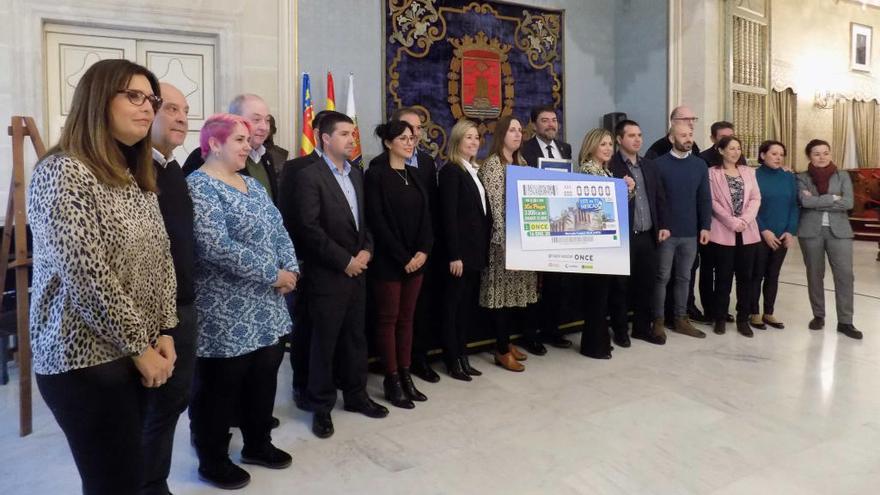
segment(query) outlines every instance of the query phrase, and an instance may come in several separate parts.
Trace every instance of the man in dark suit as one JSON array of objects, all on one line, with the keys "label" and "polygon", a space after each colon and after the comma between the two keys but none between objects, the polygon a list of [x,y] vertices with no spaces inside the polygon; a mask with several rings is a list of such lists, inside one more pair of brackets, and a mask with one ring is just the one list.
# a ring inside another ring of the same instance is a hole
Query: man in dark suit
[{"label": "man in dark suit", "polygon": [[[286,297],[293,322],[293,328],[290,338],[291,345],[290,358],[293,373],[292,386],[292,394],[296,406],[301,409],[307,409],[306,392],[308,381],[309,353],[311,345],[311,320],[308,310],[307,284],[301,284]],[[296,239],[295,226],[297,206],[295,193],[298,173],[315,162],[323,162],[319,139],[317,139],[315,148],[311,153],[286,161],[282,169],[277,204],[286,228],[295,246],[299,244]],[[330,111],[324,110],[319,112],[313,117],[312,124],[315,133],[318,133],[321,119]]]},{"label": "man in dark suit", "polygon": [[[663,156],[671,150],[673,146],[672,143],[671,130],[674,125],[685,124],[689,126],[693,131],[698,118],[690,108],[684,105],[674,107],[670,115],[670,131],[663,137],[654,142],[645,154],[645,158],[649,159],[653,159],[659,156]],[[700,150],[698,146],[694,141],[692,149],[693,155],[700,155]]]},{"label": "man in dark suit", "polygon": [[[542,283],[541,296],[538,309],[542,332],[538,340],[533,341],[526,339],[521,343],[531,354],[544,355],[546,350],[540,340],[558,348],[569,348],[572,342],[563,337],[559,328],[561,312],[567,297],[568,287],[572,285],[572,277],[563,273],[544,272],[540,274]],[[558,120],[555,108],[549,105],[535,107],[531,111],[530,118],[535,128],[535,136],[523,143],[520,151],[528,166],[538,167],[539,158],[572,159],[571,145],[557,139]]]},{"label": "man in dark suit", "polygon": [[553,106],[547,105],[533,108],[529,116],[535,128],[535,136],[522,144],[521,155],[529,166],[537,167],[539,158],[572,159],[572,150],[569,144],[557,139],[558,123],[556,112]]},{"label": "man in dark suit", "polygon": [[347,161],[354,148],[354,124],[350,118],[338,112],[331,112],[320,121],[319,137],[322,141],[323,161],[316,161],[299,172],[295,189],[296,206],[294,231],[298,247],[298,255],[303,261],[303,283],[307,284],[309,312],[312,318],[312,327],[307,394],[308,407],[314,412],[312,432],[320,438],[328,438],[334,431],[330,413],[337,400],[337,382],[342,390],[346,410],[377,418],[386,417],[388,410],[371,400],[366,392],[367,372],[367,343],[364,330],[366,293],[365,272],[372,255],[373,243],[365,219],[363,181],[362,172]]},{"label": "man in dark suit", "polygon": [[619,150],[611,158],[609,169],[614,177],[622,178],[634,184],[634,195],[628,202],[629,214],[630,277],[614,279],[621,284],[612,290],[611,321],[614,332],[614,342],[621,347],[630,347],[630,340],[627,334],[627,300],[631,301],[634,313],[632,336],[659,345],[665,344],[665,340],[652,332],[653,313],[651,308],[656,270],[656,246],[671,235],[665,224],[665,192],[654,163],[637,155],[643,143],[642,133],[639,124],[631,120],[623,120],[616,125],[615,132]]},{"label": "man in dark suit", "polygon": [[[246,166],[238,173],[252,177],[263,185],[273,202],[277,204],[278,198],[278,182],[271,154],[267,152],[264,143],[269,134],[269,108],[263,99],[257,95],[251,94],[240,94],[233,99],[229,106],[229,113],[242,116],[251,123],[252,130],[249,141],[252,150],[246,162]],[[199,168],[204,162],[200,150],[196,149],[187,157],[183,169],[184,174],[188,175]]]},{"label": "man in dark suit", "polygon": [[[436,282],[438,278],[434,272],[438,271],[436,257],[429,253],[428,265],[424,271],[422,286],[417,303],[414,321],[411,373],[428,382],[436,384],[441,378],[431,367],[427,358],[428,351],[436,344],[440,319],[435,310],[439,309],[430,303],[443,297]],[[416,145],[412,158],[406,161],[407,168],[418,174],[422,184],[427,188],[429,212],[434,223],[434,233],[438,231],[436,227],[437,213],[436,209],[438,188],[436,163],[433,157]],[[416,143],[421,143],[423,114],[415,107],[403,107],[392,113],[391,120],[405,121],[412,127]],[[387,150],[372,161],[387,161]],[[441,266],[439,270],[446,269]]]},{"label": "man in dark suit", "polygon": [[197,335],[194,303],[193,270],[194,266],[193,205],[183,173],[173,154],[174,149],[183,144],[188,128],[189,106],[184,96],[176,87],[164,82],[160,85],[163,104],[156,114],[151,130],[153,149],[153,161],[156,172],[159,206],[170,243],[170,250],[176,274],[178,327],[161,332],[172,337],[175,354],[174,373],[162,387],[146,389],[147,405],[142,439],[144,467],[142,494],[169,493],[167,479],[170,469],[175,428],[180,414],[187,408],[195,365]]}]

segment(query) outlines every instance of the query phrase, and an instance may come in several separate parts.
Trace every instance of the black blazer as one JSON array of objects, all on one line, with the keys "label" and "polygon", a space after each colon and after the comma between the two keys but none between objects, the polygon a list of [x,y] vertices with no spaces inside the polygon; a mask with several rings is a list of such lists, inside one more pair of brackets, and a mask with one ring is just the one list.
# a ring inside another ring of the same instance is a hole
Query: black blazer
[{"label": "black blazer", "polygon": [[[659,139],[652,144],[645,154],[645,158],[652,160],[660,156],[662,156],[668,153],[672,150],[673,146],[668,134],[667,135]],[[691,152],[695,155],[700,155],[701,151],[699,146],[694,141]]]},{"label": "black blazer", "polygon": [[[523,158],[529,166],[536,167],[538,166],[538,160],[544,156],[541,146],[536,137],[532,137],[532,138],[524,142],[521,147],[520,152]],[[555,139],[554,141],[562,156],[556,158],[566,159],[570,160],[572,157],[572,150],[570,144]]]},{"label": "black blazer", "polygon": [[[655,241],[657,232],[662,229],[669,229],[666,220],[666,196],[664,187],[655,164],[651,160],[642,159],[640,165],[645,184],[648,200],[653,232]],[[626,163],[620,152],[615,152],[608,165],[609,170],[615,178],[633,177],[631,169]],[[633,232],[633,224],[635,205],[635,196],[628,203],[630,232]]]},{"label": "black blazer", "polygon": [[440,227],[442,243],[437,246],[443,250],[438,255],[444,257],[446,262],[461,260],[467,270],[480,270],[488,264],[488,248],[491,234],[492,214],[488,200],[485,196],[486,206],[486,214],[483,213],[479,190],[468,172],[453,163],[446,163],[438,172]]},{"label": "black blazer", "polygon": [[[345,195],[326,163],[316,162],[311,166],[307,166],[297,173],[294,196],[295,207],[293,229],[297,242],[297,254],[304,262],[302,266],[304,278],[311,293],[334,294],[351,280],[344,272],[352,257],[362,250],[373,253],[373,241],[365,217],[364,193],[362,172],[356,167],[352,167],[349,177],[356,193],[359,219],[357,228]],[[363,282],[363,274],[354,279]]]},{"label": "black blazer", "polygon": [[[423,207],[420,212],[412,211],[397,211],[393,208],[389,199],[391,193],[385,189],[389,180],[400,180],[398,174],[386,163],[378,162],[374,158],[365,174],[365,195],[366,215],[375,244],[375,254],[369,268],[370,276],[382,280],[399,280],[407,275],[404,267],[418,251],[430,255],[433,239],[428,192],[419,174],[410,174],[409,178],[422,195]],[[404,244],[398,219],[400,215],[421,215],[417,244],[409,247]]]},{"label": "black blazer", "polygon": [[[278,205],[279,192],[278,189],[278,179],[271,155],[267,149],[259,162],[266,170],[269,180],[272,198],[274,204]],[[199,168],[204,164],[204,160],[201,155],[201,149],[196,147],[189,155],[185,161],[182,169],[185,176],[187,176]],[[239,171],[240,175],[249,176],[246,166]],[[248,158],[249,162],[252,159]]]},{"label": "black blazer", "polygon": [[277,201],[277,205],[283,219],[285,227],[290,235],[291,239],[295,241],[293,225],[295,221],[295,213],[297,207],[295,201],[295,187],[297,180],[297,173],[306,167],[319,160],[324,160],[314,151],[305,156],[292,159],[285,162],[281,174],[279,190],[279,197]]}]

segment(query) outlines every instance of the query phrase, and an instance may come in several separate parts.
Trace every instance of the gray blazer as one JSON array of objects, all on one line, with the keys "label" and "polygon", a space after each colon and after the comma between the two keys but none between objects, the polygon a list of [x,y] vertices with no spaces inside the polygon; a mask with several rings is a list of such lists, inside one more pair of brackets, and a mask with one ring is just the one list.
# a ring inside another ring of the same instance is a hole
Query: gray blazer
[{"label": "gray blazer", "polygon": [[[828,193],[823,195],[819,195],[816,187],[808,172],[797,173],[798,193],[798,200],[801,206],[801,211],[798,236],[806,238],[820,235],[822,224],[822,217],[824,212],[828,212],[829,224],[832,234],[837,238],[853,238],[853,232],[848,219],[848,210],[853,209],[853,189],[851,180],[847,171],[839,170],[830,179]],[[805,191],[809,192],[811,196],[804,196]],[[834,200],[834,195],[839,196],[839,200]]]}]

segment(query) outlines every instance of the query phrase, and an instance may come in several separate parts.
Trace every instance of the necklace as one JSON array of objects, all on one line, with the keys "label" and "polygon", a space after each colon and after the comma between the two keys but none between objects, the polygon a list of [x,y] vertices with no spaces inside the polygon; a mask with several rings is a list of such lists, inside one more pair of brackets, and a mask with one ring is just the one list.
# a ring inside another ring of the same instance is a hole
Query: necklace
[{"label": "necklace", "polygon": [[400,178],[404,181],[405,185],[409,186],[408,185],[408,176],[406,168],[403,169],[403,174],[400,173],[400,170],[396,169],[393,169]]}]

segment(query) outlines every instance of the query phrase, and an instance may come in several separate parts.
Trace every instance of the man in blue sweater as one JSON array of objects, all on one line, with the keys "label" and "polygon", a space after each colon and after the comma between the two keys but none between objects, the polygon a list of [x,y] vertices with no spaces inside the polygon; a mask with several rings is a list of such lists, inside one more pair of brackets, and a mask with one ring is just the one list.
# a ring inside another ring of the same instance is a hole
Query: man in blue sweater
[{"label": "man in blue sweater", "polygon": [[666,297],[666,288],[675,265],[674,300],[674,321],[673,332],[704,339],[705,333],[693,327],[689,321],[686,312],[688,289],[691,273],[690,269],[696,255],[698,238],[700,245],[708,244],[711,218],[711,198],[706,164],[702,159],[691,153],[693,145],[693,130],[685,125],[677,125],[672,130],[671,135],[673,147],[670,152],[655,159],[655,163],[666,192],[666,216],[670,236],[658,246],[658,269],[654,297],[654,318],[653,331],[655,336],[665,338],[664,321],[664,301]]}]

